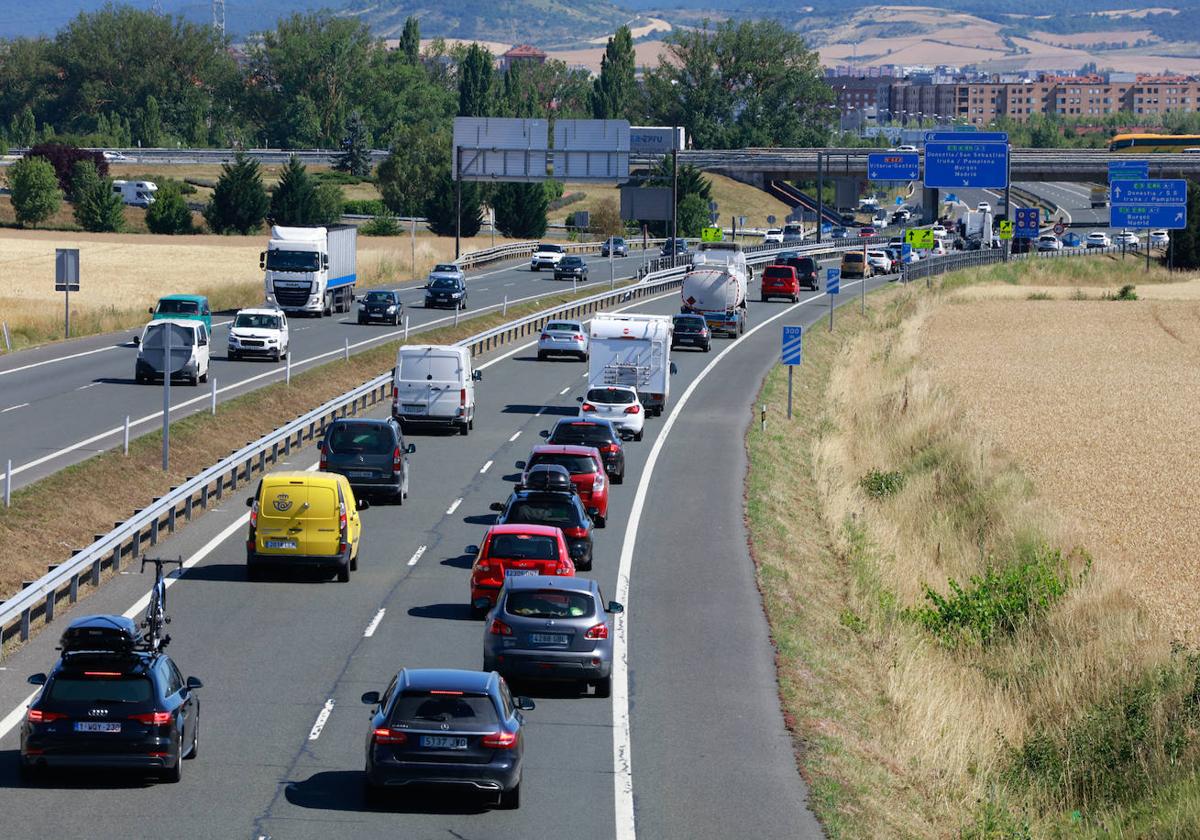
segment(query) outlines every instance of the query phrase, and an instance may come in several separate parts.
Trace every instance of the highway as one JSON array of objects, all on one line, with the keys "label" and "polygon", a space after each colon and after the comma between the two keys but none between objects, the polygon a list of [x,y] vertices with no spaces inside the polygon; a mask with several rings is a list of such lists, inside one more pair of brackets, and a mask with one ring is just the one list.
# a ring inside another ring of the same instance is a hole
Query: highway
[{"label": "highway", "polygon": [[[147,836],[170,813],[173,835],[201,838],[318,838],[364,836],[531,838],[560,833],[581,840],[824,836],[810,810],[778,703],[774,658],[743,528],[744,435],[762,377],[778,357],[780,325],[800,323],[824,330],[828,297],[806,293],[799,304],[759,303],[752,284],[749,330],[740,340],[717,339],[711,353],[675,351],[677,370],[665,416],[648,422],[645,441],[627,444],[627,481],[612,490],[608,527],[596,533],[595,572],[606,594],[629,607],[613,628],[628,667],[617,669],[611,701],[533,687],[538,709],[529,713],[522,809],[505,813],[459,797],[417,796],[374,812],[363,805],[360,783],[368,710],[357,700],[363,691],[381,689],[400,666],[480,667],[482,623],[469,619],[466,545],[477,542],[491,519],[487,505],[508,495],[514,467],[558,417],[574,415],[586,372],[577,361],[537,362],[531,344],[501,350],[482,361],[475,432],[468,437],[441,433],[412,434],[412,493],[403,507],[380,505],[366,510],[360,568],[349,584],[287,579],[249,583],[244,577],[245,494],[237,494],[158,548],[159,556],[184,556],[188,569],[169,591],[173,656],[185,673],[201,677],[202,755],[184,766],[184,782],[174,787],[117,775],[56,777],[36,788],[17,790],[15,726],[30,696],[24,675],[49,669],[55,658],[56,630],[44,632],[6,660],[0,683],[0,775],[7,838]],[[150,577],[123,573],[72,612],[141,612]],[[678,312],[678,291],[636,304],[631,311]],[[317,454],[311,448],[298,454],[290,468],[311,468]],[[849,280],[840,301],[856,306],[860,281]]]},{"label": "highway", "polygon": [[[131,340],[141,329],[48,345],[0,357],[0,482],[6,458],[13,458],[13,488],[18,488],[122,443],[125,416],[131,417],[131,438],[162,426],[162,386],[137,385],[133,377],[137,350]],[[403,329],[379,324],[357,325],[355,310],[328,318],[290,318],[293,374],[339,357],[348,341],[352,354],[403,336]],[[555,281],[551,271],[531,272],[526,261],[495,264],[468,275],[469,301],[463,317],[502,307],[505,297],[511,303],[528,301],[569,288],[567,281]],[[285,365],[263,360],[229,361],[226,356],[229,316],[214,316],[210,378],[216,381],[219,402],[285,378]],[[400,285],[411,331],[454,323],[453,309],[423,309],[423,291],[415,284]],[[209,409],[211,384],[190,387],[176,382],[171,389],[172,419]],[[599,289],[609,284],[608,259],[585,257],[591,270],[589,286]],[[643,261],[641,250],[629,257],[613,260],[616,279],[631,277]],[[646,253],[657,257],[657,248]]]}]

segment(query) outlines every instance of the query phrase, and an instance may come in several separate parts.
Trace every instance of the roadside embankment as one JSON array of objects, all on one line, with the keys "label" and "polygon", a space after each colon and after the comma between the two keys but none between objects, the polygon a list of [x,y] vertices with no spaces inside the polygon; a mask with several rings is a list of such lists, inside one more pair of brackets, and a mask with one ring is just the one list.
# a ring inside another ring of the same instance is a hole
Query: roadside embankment
[{"label": "roadside embankment", "polygon": [[[747,514],[761,585],[779,652],[781,699],[795,734],[800,765],[811,784],[814,807],[833,837],[1193,836],[1200,800],[1193,779],[1200,766],[1200,659],[1162,605],[1178,603],[1181,616],[1194,615],[1186,568],[1192,555],[1165,522],[1193,494],[1179,472],[1194,462],[1174,442],[1192,427],[1163,402],[1194,392],[1195,353],[1178,347],[1171,362],[1160,339],[1133,353],[1128,345],[1148,339],[1161,302],[1099,300],[1121,277],[1115,261],[1091,258],[998,265],[994,274],[1025,291],[1025,300],[972,302],[983,272],[950,276],[932,292],[909,288],[873,296],[868,317],[843,314],[833,335],[817,328],[807,334],[793,420],[783,417],[787,372],[769,374],[760,401],[772,407],[765,435],[755,425],[748,434]],[[1087,288],[1091,301],[1030,299],[1026,282],[1050,288]],[[1149,493],[1109,463],[1131,465],[1146,457],[1146,487],[1157,469],[1162,481]],[[1158,313],[1186,345],[1195,331],[1180,332],[1192,312]],[[1161,575],[1131,560],[1162,546]],[[1184,576],[1182,587],[1172,586],[1170,556]],[[1123,390],[1145,375],[1146,390]],[[1122,398],[1146,403],[1122,412]]]}]

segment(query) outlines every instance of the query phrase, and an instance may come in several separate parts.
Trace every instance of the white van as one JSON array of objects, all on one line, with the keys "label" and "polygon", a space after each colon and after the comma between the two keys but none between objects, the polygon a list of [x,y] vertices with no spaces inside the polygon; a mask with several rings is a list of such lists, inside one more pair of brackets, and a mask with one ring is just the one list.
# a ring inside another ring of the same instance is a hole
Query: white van
[{"label": "white van", "polygon": [[174,379],[184,379],[194,386],[208,379],[210,356],[210,339],[206,324],[201,320],[181,319],[158,319],[147,324],[141,336],[133,338],[138,351],[135,367],[135,380],[140,384],[162,379],[166,368],[164,356],[169,333],[170,354],[169,359],[170,376]]},{"label": "white van", "polygon": [[401,423],[422,423],[457,426],[463,436],[472,428],[475,411],[475,383],[482,379],[482,372],[473,370],[470,351],[465,347],[440,345],[407,345],[399,348],[393,376],[393,395],[392,417]]},{"label": "white van", "polygon": [[113,192],[119,194],[126,205],[147,208],[156,201],[155,194],[159,188],[151,181],[137,181],[115,180],[111,183]]}]

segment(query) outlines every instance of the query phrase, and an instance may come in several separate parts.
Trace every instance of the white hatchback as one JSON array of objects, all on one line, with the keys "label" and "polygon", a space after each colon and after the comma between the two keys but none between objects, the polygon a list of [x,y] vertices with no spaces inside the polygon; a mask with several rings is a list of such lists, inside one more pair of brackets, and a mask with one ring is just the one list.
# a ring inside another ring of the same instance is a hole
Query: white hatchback
[{"label": "white hatchback", "polygon": [[782,229],[774,228],[767,229],[763,235],[763,244],[773,243],[782,244],[784,235]]},{"label": "white hatchback", "polygon": [[1167,230],[1153,230],[1149,235],[1149,242],[1152,247],[1167,247],[1169,244],[1169,234]]},{"label": "white hatchback", "polygon": [[578,416],[584,418],[609,420],[619,433],[636,441],[642,440],[646,413],[634,387],[614,385],[589,388],[585,397],[579,398],[581,404]]},{"label": "white hatchback", "polygon": [[585,361],[588,359],[589,343],[588,334],[580,321],[553,320],[547,323],[540,334],[538,342],[538,360],[544,360],[551,355],[574,355]]},{"label": "white hatchback", "polygon": [[867,258],[868,262],[877,273],[890,274],[893,268],[893,262],[890,256],[883,250],[873,250],[867,250]]},{"label": "white hatchback", "polygon": [[1111,242],[1106,233],[1095,231],[1087,234],[1085,240],[1086,248],[1106,248],[1111,246]]}]

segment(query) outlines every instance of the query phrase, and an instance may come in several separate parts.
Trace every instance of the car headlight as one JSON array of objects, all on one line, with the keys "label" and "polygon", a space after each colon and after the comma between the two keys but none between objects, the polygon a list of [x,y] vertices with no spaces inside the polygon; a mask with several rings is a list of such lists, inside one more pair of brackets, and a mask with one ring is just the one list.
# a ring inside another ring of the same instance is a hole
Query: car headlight
[{"label": "car headlight", "polygon": [[395,311],[397,306],[393,305],[389,305],[386,311],[390,313]]}]

